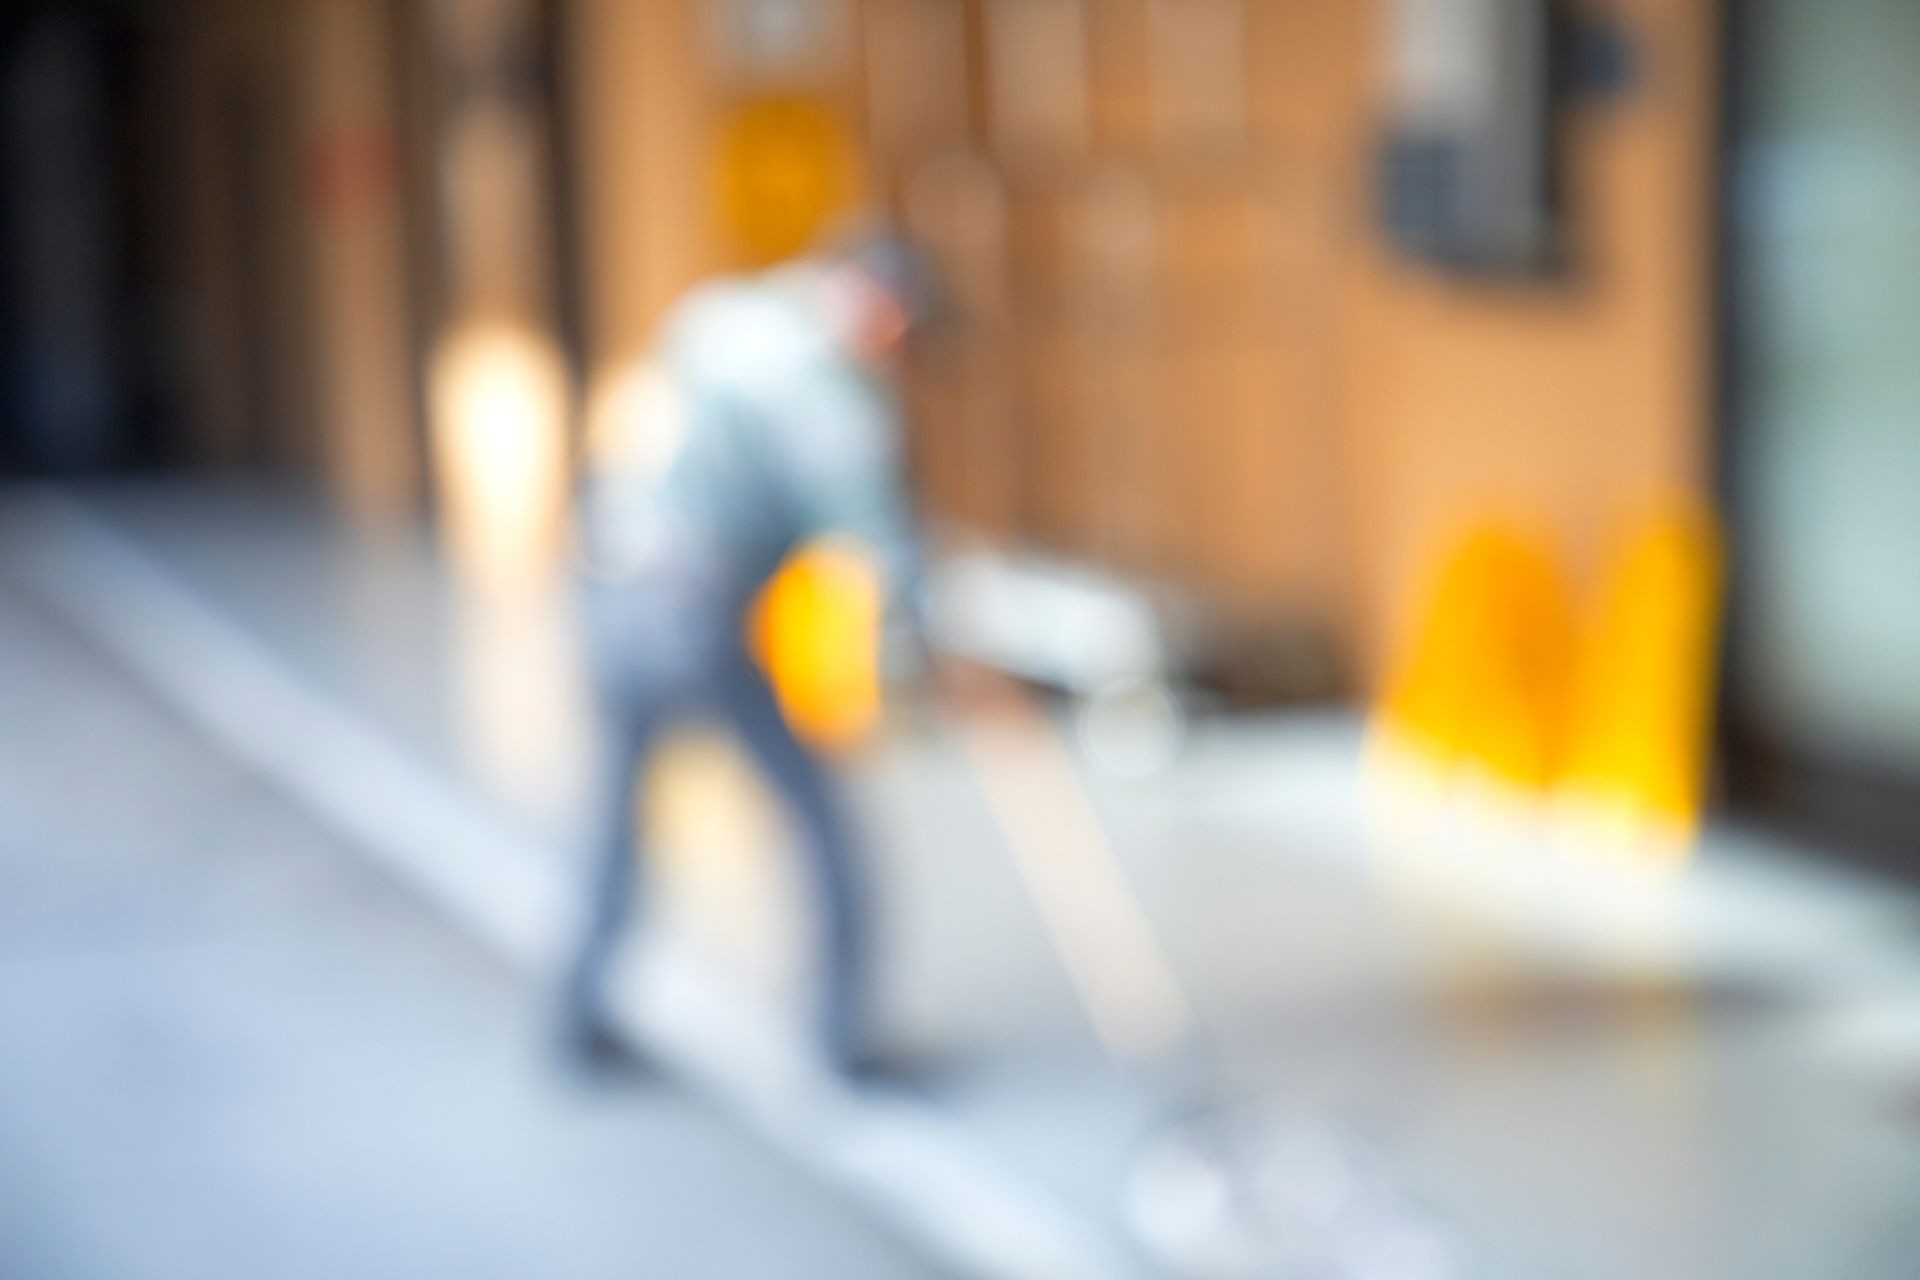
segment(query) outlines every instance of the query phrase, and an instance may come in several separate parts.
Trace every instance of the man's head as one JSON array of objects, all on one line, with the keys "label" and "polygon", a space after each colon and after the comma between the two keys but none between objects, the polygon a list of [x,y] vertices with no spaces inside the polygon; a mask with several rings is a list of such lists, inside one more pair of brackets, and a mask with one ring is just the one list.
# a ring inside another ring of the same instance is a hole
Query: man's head
[{"label": "man's head", "polygon": [[900,239],[888,235],[868,233],[839,242],[823,258],[845,341],[863,359],[879,362],[892,358],[910,337],[930,326],[937,309],[937,290],[932,271],[923,254]]}]

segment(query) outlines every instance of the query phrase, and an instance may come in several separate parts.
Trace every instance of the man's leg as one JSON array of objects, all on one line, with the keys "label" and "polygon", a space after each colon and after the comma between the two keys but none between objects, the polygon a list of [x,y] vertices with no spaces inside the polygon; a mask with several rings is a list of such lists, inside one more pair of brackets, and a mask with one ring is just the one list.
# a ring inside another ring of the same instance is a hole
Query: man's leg
[{"label": "man's leg", "polygon": [[587,860],[584,902],[577,942],[566,975],[562,998],[562,1033],[570,1049],[590,1058],[611,1051],[614,1045],[608,1025],[608,985],[612,967],[634,909],[635,883],[641,852],[634,815],[634,796],[653,738],[655,717],[621,700],[608,699],[602,710],[603,726],[599,778]]},{"label": "man's leg", "polygon": [[765,677],[744,651],[732,657],[716,692],[721,709],[798,824],[811,870],[823,948],[822,1032],[825,1050],[838,1065],[851,1066],[869,1047],[865,1042],[867,983],[866,927],[853,839],[831,781],[818,759],[793,734]]}]

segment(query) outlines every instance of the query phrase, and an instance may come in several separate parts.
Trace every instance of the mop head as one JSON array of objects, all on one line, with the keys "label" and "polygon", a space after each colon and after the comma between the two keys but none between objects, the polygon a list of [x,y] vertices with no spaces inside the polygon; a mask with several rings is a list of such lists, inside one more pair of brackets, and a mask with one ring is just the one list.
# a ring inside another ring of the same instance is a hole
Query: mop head
[{"label": "mop head", "polygon": [[1135,1234],[1160,1263],[1185,1280],[1462,1280],[1466,1273],[1456,1247],[1436,1219],[1397,1183],[1379,1152],[1353,1132],[1312,1113],[1255,1103],[1199,1109],[1169,1124],[1142,1148],[1126,1189],[1126,1210]]}]

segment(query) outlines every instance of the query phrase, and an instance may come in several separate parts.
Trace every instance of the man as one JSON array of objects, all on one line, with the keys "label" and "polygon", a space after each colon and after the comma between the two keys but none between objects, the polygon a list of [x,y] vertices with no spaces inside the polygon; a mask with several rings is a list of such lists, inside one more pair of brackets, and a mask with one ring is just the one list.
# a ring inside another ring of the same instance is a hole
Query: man
[{"label": "man", "polygon": [[563,1027],[571,1050],[592,1060],[618,1051],[604,1018],[608,972],[631,908],[637,856],[632,797],[664,728],[693,715],[715,716],[735,733],[797,824],[813,884],[824,945],[818,1031],[828,1061],[850,1071],[864,1056],[866,934],[853,842],[823,765],[793,733],[746,645],[746,613],[792,549],[823,534],[846,534],[866,545],[897,600],[911,579],[915,547],[899,463],[899,430],[888,374],[902,343],[923,317],[928,291],[915,257],[891,242],[872,239],[812,261],[703,286],[668,316],[653,360],[617,394],[597,434],[582,500],[582,544],[587,566],[587,627],[605,736],[604,765],[586,922],[567,978]]}]

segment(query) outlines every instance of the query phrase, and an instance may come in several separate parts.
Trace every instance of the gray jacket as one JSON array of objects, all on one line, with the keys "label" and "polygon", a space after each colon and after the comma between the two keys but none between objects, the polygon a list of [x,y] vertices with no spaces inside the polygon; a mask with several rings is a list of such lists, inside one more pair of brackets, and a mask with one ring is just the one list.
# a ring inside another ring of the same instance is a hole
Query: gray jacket
[{"label": "gray jacket", "polygon": [[801,266],[704,285],[675,306],[664,324],[649,373],[652,393],[616,410],[636,420],[616,424],[646,438],[593,463],[586,477],[582,505],[582,549],[603,578],[646,577],[662,572],[701,580],[744,607],[796,545],[830,532],[856,536],[878,555],[893,592],[906,589],[918,559],[902,474],[899,416],[891,392],[840,343],[818,269]]}]

